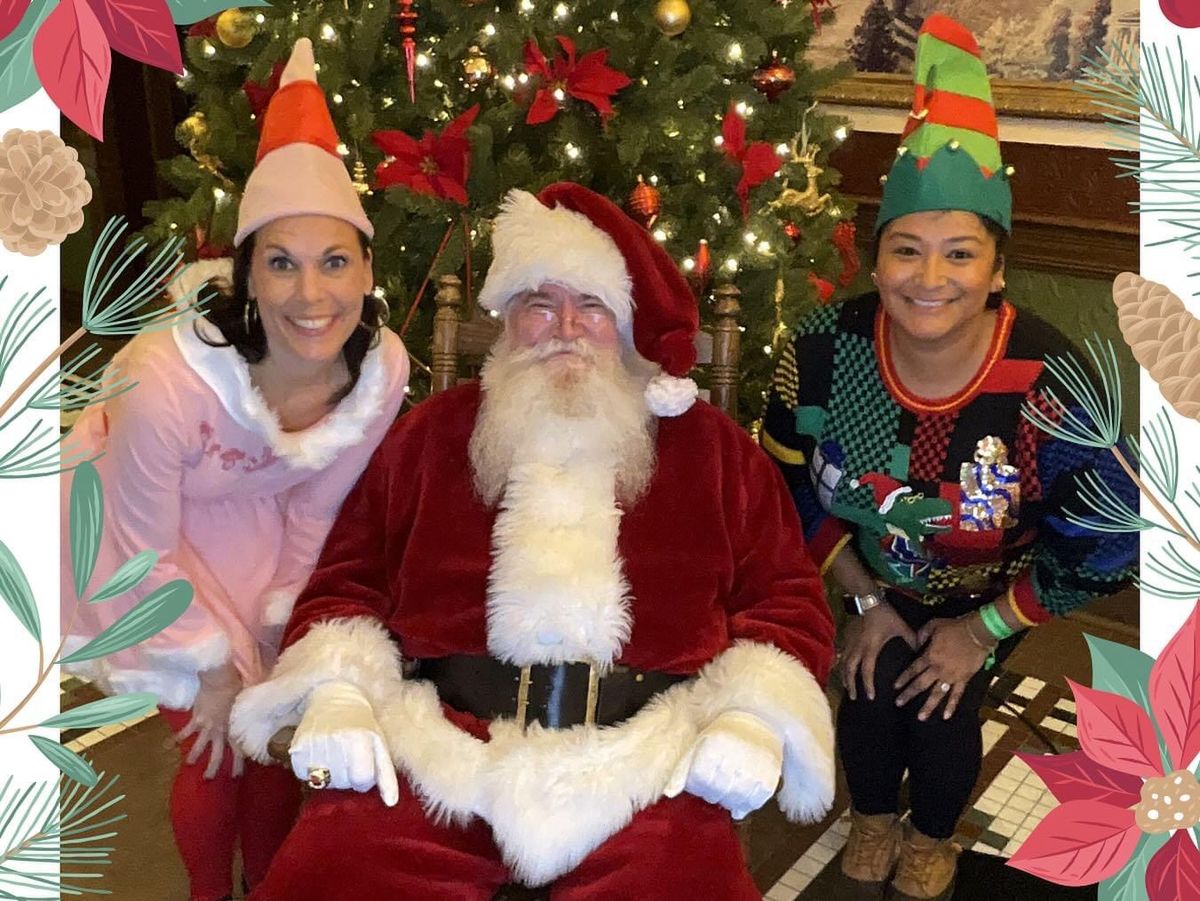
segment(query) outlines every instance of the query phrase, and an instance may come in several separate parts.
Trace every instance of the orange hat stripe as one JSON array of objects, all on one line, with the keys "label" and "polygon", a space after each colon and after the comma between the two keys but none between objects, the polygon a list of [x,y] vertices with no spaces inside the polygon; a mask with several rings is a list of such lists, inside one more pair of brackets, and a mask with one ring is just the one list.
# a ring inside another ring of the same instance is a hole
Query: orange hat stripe
[{"label": "orange hat stripe", "polygon": [[978,57],[981,53],[978,43],[969,30],[959,22],[943,14],[935,14],[928,17],[920,30],[919,34],[929,34],[942,41]]},{"label": "orange hat stripe", "polygon": [[311,143],[337,157],[339,139],[328,109],[325,96],[318,84],[312,81],[300,80],[280,88],[272,98],[266,114],[256,159],[256,163],[273,150],[292,143]]}]

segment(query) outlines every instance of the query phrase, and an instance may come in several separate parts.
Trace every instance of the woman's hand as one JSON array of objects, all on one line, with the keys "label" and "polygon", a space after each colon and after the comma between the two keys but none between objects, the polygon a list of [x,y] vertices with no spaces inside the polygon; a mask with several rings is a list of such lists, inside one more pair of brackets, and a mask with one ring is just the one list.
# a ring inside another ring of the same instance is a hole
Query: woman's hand
[{"label": "woman's hand", "polygon": [[919,720],[925,721],[941,703],[945,700],[944,719],[950,719],[960,702],[968,682],[983,667],[989,655],[988,649],[981,647],[971,636],[967,617],[957,618],[937,618],[926,623],[917,633],[918,643],[925,648],[920,657],[909,666],[895,682],[896,689],[903,689],[897,699],[897,706],[902,706],[923,692],[928,692],[928,697],[918,715]]},{"label": "woman's hand", "polygon": [[[178,736],[180,743],[192,735],[197,736],[185,761],[189,766],[200,760],[205,748],[211,748],[209,759],[203,775],[207,779],[213,779],[218,771],[228,743],[229,718],[233,703],[243,686],[241,676],[231,662],[217,669],[202,671],[198,674],[200,685],[192,710],[192,718]],[[232,775],[236,778],[243,774],[243,757],[236,747],[229,746],[232,756]]]},{"label": "woman's hand", "polygon": [[852,617],[845,631],[845,646],[843,654],[842,679],[850,700],[856,700],[856,675],[861,668],[861,677],[869,700],[875,700],[875,669],[879,652],[887,642],[896,637],[900,637],[912,648],[916,648],[916,634],[890,605],[884,602],[858,616]]}]

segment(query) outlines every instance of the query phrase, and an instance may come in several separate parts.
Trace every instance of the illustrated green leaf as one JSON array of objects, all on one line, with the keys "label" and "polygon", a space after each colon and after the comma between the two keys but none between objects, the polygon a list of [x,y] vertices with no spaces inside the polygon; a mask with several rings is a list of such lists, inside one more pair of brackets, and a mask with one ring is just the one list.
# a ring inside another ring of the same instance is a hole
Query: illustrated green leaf
[{"label": "illustrated green leaf", "polygon": [[41,736],[29,735],[30,739],[40,752],[45,756],[67,777],[85,786],[94,786],[99,780],[99,776],[88,762],[79,755],[53,740]]},{"label": "illustrated green leaf", "polygon": [[1115,693],[1136,702],[1147,711],[1151,710],[1149,695],[1149,678],[1154,659],[1138,649],[1085,634],[1091,656],[1092,668],[1092,685],[1094,689]]},{"label": "illustrated green leaf", "polygon": [[0,540],[0,595],[10,608],[17,619],[37,641],[41,640],[39,615],[30,585],[20,565],[7,546]]},{"label": "illustrated green leaf", "polygon": [[121,565],[118,569],[93,596],[88,599],[88,603],[97,603],[117,596],[137,586],[148,574],[157,562],[158,554],[153,551],[143,551]]},{"label": "illustrated green leaf", "polygon": [[1100,882],[1097,891],[1097,901],[1146,901],[1146,872],[1149,862],[1169,838],[1169,832],[1156,835],[1143,834],[1131,858],[1118,872],[1111,877]]},{"label": "illustrated green leaf", "polygon": [[60,659],[59,664],[74,663],[101,657],[132,646],[160,632],[181,616],[191,602],[193,595],[192,586],[185,580],[175,580],[158,588],[91,641],[75,652]]},{"label": "illustrated green leaf", "polygon": [[92,576],[98,554],[103,526],[103,490],[98,472],[92,462],[85,462],[76,467],[70,495],[70,546],[76,597],[82,597]]},{"label": "illustrated green leaf", "polygon": [[230,8],[270,7],[270,3],[263,0],[243,0],[243,2],[230,3],[225,0],[166,0],[175,24],[191,24]]},{"label": "illustrated green leaf", "polygon": [[35,34],[52,9],[58,5],[58,0],[33,0],[17,27],[0,43],[0,111],[7,110],[36,93],[41,86],[33,61],[32,48]]},{"label": "illustrated green leaf", "polygon": [[43,727],[65,729],[92,728],[121,722],[142,716],[154,710],[157,704],[157,696],[152,693],[141,692],[117,695],[103,698],[59,714],[41,723]]}]

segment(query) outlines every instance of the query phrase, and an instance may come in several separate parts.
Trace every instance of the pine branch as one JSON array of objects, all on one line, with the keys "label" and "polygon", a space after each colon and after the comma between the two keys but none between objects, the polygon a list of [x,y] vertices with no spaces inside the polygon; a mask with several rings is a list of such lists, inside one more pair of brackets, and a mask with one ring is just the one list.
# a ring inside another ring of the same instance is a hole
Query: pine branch
[{"label": "pine branch", "polygon": [[58,781],[30,784],[21,789],[13,787],[13,776],[0,789],[0,895],[30,899],[29,890],[35,889],[50,893],[40,897],[56,899],[63,895],[112,894],[103,888],[80,883],[102,878],[94,868],[108,866],[113,847],[98,844],[117,835],[107,828],[124,819],[126,815],[112,810],[125,796],[111,794],[118,777],[114,776],[106,781],[102,780],[93,787],[84,787],[61,776]]},{"label": "pine branch", "polygon": [[1087,61],[1080,89],[1103,114],[1117,139],[1117,148],[1139,153],[1136,161],[1113,159],[1123,172],[1139,179],[1142,199],[1133,205],[1136,211],[1157,214],[1191,214],[1174,218],[1168,223],[1181,232],[1173,238],[1185,243],[1189,252],[1196,250],[1195,236],[1200,227],[1200,192],[1187,188],[1200,162],[1200,134],[1197,130],[1195,97],[1200,90],[1200,81],[1193,76],[1179,38],[1175,50],[1161,51],[1156,44],[1141,44],[1140,59],[1120,45],[1111,53],[1101,51],[1096,59]]}]

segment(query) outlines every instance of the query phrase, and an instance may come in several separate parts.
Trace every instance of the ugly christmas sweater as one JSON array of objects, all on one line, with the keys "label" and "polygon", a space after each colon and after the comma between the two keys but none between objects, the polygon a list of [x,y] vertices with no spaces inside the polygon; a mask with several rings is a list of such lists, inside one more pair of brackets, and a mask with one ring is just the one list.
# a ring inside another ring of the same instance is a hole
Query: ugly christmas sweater
[{"label": "ugly christmas sweater", "polygon": [[933,605],[969,594],[984,600],[1005,596],[1022,621],[1035,624],[1114,591],[1131,573],[1137,558],[1137,535],[1103,533],[1072,524],[1064,513],[1092,514],[1077,494],[1076,477],[1090,471],[1136,510],[1138,492],[1108,450],[1085,448],[1052,437],[1038,429],[1020,413],[1027,401],[1048,410],[1040,392],[1049,385],[1063,398],[1062,389],[1048,381],[1044,355],[1064,353],[1071,346],[1054,328],[1004,301],[998,309],[995,332],[982,365],[967,385],[952,396],[934,400],[915,396],[900,383],[888,352],[888,320],[875,293],[816,311],[803,320],[778,364],[764,422],[763,444],[782,470],[803,521],[811,553],[824,570],[848,541],[879,580]]}]

